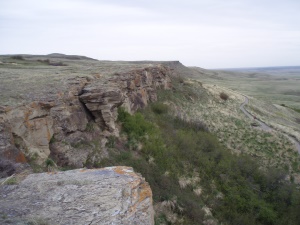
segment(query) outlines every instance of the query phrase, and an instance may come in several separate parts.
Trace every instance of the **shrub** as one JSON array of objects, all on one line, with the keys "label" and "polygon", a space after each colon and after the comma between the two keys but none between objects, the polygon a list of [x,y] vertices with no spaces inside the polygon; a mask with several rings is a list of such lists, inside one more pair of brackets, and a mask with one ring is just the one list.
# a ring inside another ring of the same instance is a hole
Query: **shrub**
[{"label": "shrub", "polygon": [[226,93],[222,92],[220,94],[220,98],[225,101],[229,99],[229,97]]},{"label": "shrub", "polygon": [[55,163],[52,159],[48,158],[47,158],[45,162],[46,166],[49,167],[47,166],[52,166],[52,167],[57,165]]},{"label": "shrub", "polygon": [[163,114],[168,112],[168,106],[165,104],[158,102],[157,103],[153,103],[151,106],[152,111],[157,114]]},{"label": "shrub", "polygon": [[[191,121],[187,122],[182,119],[155,110],[160,108],[162,103],[157,103],[141,112],[131,115],[121,108],[118,111],[118,121],[122,123],[122,130],[128,137],[128,143],[142,143],[142,149],[138,151],[130,147],[110,149],[110,157],[101,161],[98,166],[124,165],[133,167],[135,171],[142,174],[150,185],[153,193],[154,202],[168,201],[176,196],[178,206],[184,210],[174,211],[185,220],[182,224],[202,224],[206,217],[202,209],[205,204],[211,208],[215,218],[227,224],[243,224],[247,225],[262,224],[300,224],[298,211],[300,199],[300,193],[293,184],[285,183],[285,172],[273,169],[259,170],[259,164],[249,156],[233,154],[218,143],[218,139],[212,134],[203,130],[202,123]],[[198,196],[194,194],[192,186],[187,186],[183,191],[178,183],[180,175],[190,176],[195,170],[201,178],[201,185],[204,195]],[[224,197],[217,200],[215,196],[216,191],[222,193]],[[157,222],[166,220],[162,215],[158,215]],[[150,164],[149,158],[153,159]]]},{"label": "shrub", "polygon": [[43,63],[44,63],[48,65],[50,64],[50,60],[49,59],[41,60],[40,59],[36,61]]},{"label": "shrub", "polygon": [[55,143],[57,141],[55,137],[55,135],[53,135],[50,140],[49,143],[50,144]]},{"label": "shrub", "polygon": [[67,64],[65,64],[62,62],[50,62],[49,65],[56,66],[67,66]]},{"label": "shrub", "polygon": [[106,143],[106,147],[110,148],[114,148],[116,143],[116,139],[115,136],[109,136],[108,138],[108,142]]},{"label": "shrub", "polygon": [[153,131],[154,127],[151,123],[146,121],[140,112],[132,116],[122,108],[118,108],[118,121],[122,122],[122,130],[129,135],[129,140],[135,139],[137,140],[141,140],[145,135],[150,133]]},{"label": "shrub", "polygon": [[91,121],[89,121],[86,126],[85,131],[89,132],[93,132],[95,129],[95,123]]},{"label": "shrub", "polygon": [[56,66],[67,66],[67,64],[65,64],[62,62],[51,62],[49,59],[41,60],[40,59],[36,61],[43,63],[47,65]]},{"label": "shrub", "polygon": [[174,120],[174,124],[175,128],[178,128],[190,130],[191,129],[197,132],[198,131],[208,131],[208,129],[204,122],[200,121],[201,120],[193,121],[186,121],[183,119],[179,117],[175,117]]},{"label": "shrub", "polygon": [[10,57],[12,58],[10,59],[20,60],[24,60],[23,56],[19,55],[15,55]]}]

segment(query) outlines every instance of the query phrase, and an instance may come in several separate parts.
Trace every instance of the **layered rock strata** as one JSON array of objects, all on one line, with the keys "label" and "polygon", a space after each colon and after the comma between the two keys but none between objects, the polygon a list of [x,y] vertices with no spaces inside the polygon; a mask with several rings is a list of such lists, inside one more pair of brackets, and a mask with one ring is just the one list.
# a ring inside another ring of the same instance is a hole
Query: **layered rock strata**
[{"label": "layered rock strata", "polygon": [[40,95],[40,99],[29,104],[13,108],[5,107],[0,107],[0,177],[5,177],[22,170],[27,166],[27,161],[33,161],[39,165],[44,164],[49,155],[61,166],[83,167],[89,161],[95,161],[107,156],[105,145],[107,141],[107,137],[111,135],[118,135],[118,130],[115,124],[117,117],[117,108],[121,106],[125,107],[129,112],[133,112],[140,108],[145,107],[150,101],[157,101],[156,89],[168,89],[171,85],[170,77],[171,72],[169,68],[164,66],[158,65],[104,77],[99,76],[91,77],[77,77],[64,80],[65,90],[57,92],[54,100],[52,92],[49,98]]},{"label": "layered rock strata", "polygon": [[109,168],[86,170],[88,169],[81,169],[63,172],[32,174],[30,175],[18,185],[6,185],[0,186],[0,223],[4,225],[7,224],[55,224],[59,225],[66,224],[126,224],[138,224],[150,225],[154,224],[154,213],[152,205],[152,192],[147,182],[139,175],[133,172],[132,168],[126,167],[107,167]]},{"label": "layered rock strata", "polygon": [[165,67],[161,66],[159,67],[151,67],[122,74],[117,74],[111,77],[108,81],[108,83],[104,83],[101,81],[97,81],[87,85],[83,90],[83,92],[80,96],[80,100],[84,103],[87,108],[92,114],[99,125],[107,129],[111,132],[115,132],[115,123],[117,116],[117,108],[122,105],[129,111],[133,112],[140,108],[144,108],[149,102],[153,102],[157,100],[156,90],[159,88],[162,89],[168,89],[172,85],[169,77],[170,71]]}]

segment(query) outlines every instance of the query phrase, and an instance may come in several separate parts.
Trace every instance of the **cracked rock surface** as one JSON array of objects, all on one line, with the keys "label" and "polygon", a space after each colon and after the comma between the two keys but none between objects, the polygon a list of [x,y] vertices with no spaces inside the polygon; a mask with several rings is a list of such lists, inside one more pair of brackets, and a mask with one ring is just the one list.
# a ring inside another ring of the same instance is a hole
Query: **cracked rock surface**
[{"label": "cracked rock surface", "polygon": [[80,169],[62,172],[33,174],[30,175],[18,185],[6,185],[0,186],[0,224],[19,224],[21,225],[30,223],[35,224],[114,224],[154,224],[154,213],[152,205],[152,193],[149,185],[141,176],[135,173],[132,168],[119,166],[99,169]]}]

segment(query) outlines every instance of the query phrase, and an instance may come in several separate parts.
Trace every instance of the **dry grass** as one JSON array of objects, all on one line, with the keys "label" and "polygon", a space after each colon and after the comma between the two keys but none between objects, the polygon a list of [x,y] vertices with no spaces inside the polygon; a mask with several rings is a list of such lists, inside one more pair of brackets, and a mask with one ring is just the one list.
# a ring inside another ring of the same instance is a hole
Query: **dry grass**
[{"label": "dry grass", "polygon": [[299,97],[300,75],[299,68],[287,68],[279,70],[274,70],[260,69],[256,71],[238,71],[204,70],[203,69],[194,67],[192,68],[194,72],[198,72],[198,76],[194,76],[194,78],[198,79],[205,83],[211,84],[215,84],[235,90],[246,95],[255,97],[257,99],[271,102],[279,105],[284,104],[287,106],[294,107],[300,109]]},{"label": "dry grass", "polygon": [[24,60],[13,59],[9,56],[0,56],[0,81],[0,88],[1,92],[0,99],[0,105],[14,106],[30,102],[41,98],[56,99],[58,93],[64,92],[69,79],[77,77],[86,77],[91,78],[96,77],[101,79],[116,73],[120,73],[128,70],[142,68],[150,65],[146,62],[142,63],[99,61],[86,59],[79,59],[81,60],[60,58],[48,56],[30,57],[22,56]]},{"label": "dry grass", "polygon": [[[256,158],[265,166],[273,166],[286,169],[295,174],[299,172],[296,168],[291,165],[295,162],[300,162],[299,154],[295,151],[294,144],[289,139],[282,134],[283,131],[291,134],[295,134],[296,126],[296,122],[289,121],[290,126],[294,126],[293,132],[290,131],[291,127],[280,127],[279,120],[269,115],[272,110],[274,115],[280,111],[276,107],[264,102],[250,99],[250,104],[255,106],[261,109],[261,113],[254,113],[258,118],[277,129],[272,132],[266,132],[251,126],[252,120],[245,116],[239,108],[241,104],[244,100],[244,96],[237,92],[217,85],[204,84],[200,86],[196,81],[189,85],[194,85],[196,90],[206,94],[207,98],[204,102],[202,98],[190,100],[180,99],[169,104],[172,109],[179,115],[186,120],[191,121],[199,120],[205,123],[208,130],[216,134],[220,142],[237,154],[248,154]],[[181,177],[179,181],[181,187],[184,188],[190,185],[190,180],[186,177]],[[222,92],[231,96],[226,102],[220,98]],[[290,113],[282,113],[287,117],[286,120],[296,113],[282,107]]]}]

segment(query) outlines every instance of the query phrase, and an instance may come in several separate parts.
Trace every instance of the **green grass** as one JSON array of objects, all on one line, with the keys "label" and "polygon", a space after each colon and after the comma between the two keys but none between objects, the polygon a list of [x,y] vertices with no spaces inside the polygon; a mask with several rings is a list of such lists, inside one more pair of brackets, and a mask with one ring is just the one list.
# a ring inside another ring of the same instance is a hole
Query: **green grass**
[{"label": "green grass", "polygon": [[6,181],[4,184],[9,185],[13,185],[17,184],[17,179],[14,177],[12,177],[7,180]]},{"label": "green grass", "polygon": [[300,109],[299,108],[295,108],[291,107],[290,108],[299,113],[300,113]]},{"label": "green grass", "polygon": [[[184,218],[182,224],[201,224],[206,218],[202,208],[206,206],[212,208],[214,218],[229,224],[299,224],[300,220],[298,210],[300,194],[293,184],[284,182],[285,172],[273,168],[262,171],[256,161],[246,155],[235,156],[218,142],[217,138],[212,134],[207,132],[195,122],[187,122],[175,116],[168,114],[168,110],[157,110],[157,103],[132,116],[120,108],[118,120],[122,125],[122,135],[127,135],[127,143],[123,143],[120,139],[114,140],[110,147],[110,158],[100,161],[96,166],[126,165],[131,166],[145,177],[152,189],[154,202],[170,201],[176,197],[177,201],[173,210],[179,217]],[[179,177],[192,178],[194,173],[199,174],[200,180],[195,183],[189,184],[183,189],[179,184]],[[196,196],[193,191],[198,185],[204,190],[202,195]],[[166,217],[162,212],[157,215],[156,221],[165,221]],[[225,197],[221,199],[216,197],[216,193],[222,193]],[[141,148],[132,146],[142,144]],[[183,211],[178,210],[183,207]]]}]

